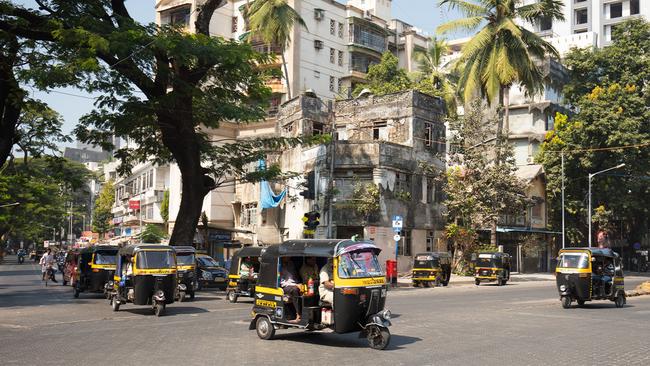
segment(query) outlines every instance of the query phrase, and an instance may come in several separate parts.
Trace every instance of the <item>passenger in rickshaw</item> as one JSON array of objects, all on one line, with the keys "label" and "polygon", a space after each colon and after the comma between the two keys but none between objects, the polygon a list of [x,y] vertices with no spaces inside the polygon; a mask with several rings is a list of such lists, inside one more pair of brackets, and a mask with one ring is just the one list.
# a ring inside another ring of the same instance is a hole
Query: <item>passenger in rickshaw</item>
[{"label": "passenger in rickshaw", "polygon": [[240,276],[244,278],[255,278],[257,274],[255,270],[254,265],[250,257],[247,257],[242,260],[240,268]]},{"label": "passenger in rickshaw", "polygon": [[331,306],[333,305],[333,291],[334,287],[333,278],[333,263],[331,258],[329,258],[326,264],[321,269],[319,278],[320,278],[319,292],[321,301]]},{"label": "passenger in rickshaw", "polygon": [[310,278],[315,281],[318,281],[319,277],[319,271],[317,263],[315,257],[306,257],[304,262],[300,269],[300,275],[303,282],[307,282]]},{"label": "passenger in rickshaw", "polygon": [[294,265],[290,257],[281,257],[281,268],[280,285],[288,299],[287,303],[292,305],[297,317],[290,321],[297,323],[301,321],[302,306],[300,304],[301,289],[302,285],[299,281]]}]

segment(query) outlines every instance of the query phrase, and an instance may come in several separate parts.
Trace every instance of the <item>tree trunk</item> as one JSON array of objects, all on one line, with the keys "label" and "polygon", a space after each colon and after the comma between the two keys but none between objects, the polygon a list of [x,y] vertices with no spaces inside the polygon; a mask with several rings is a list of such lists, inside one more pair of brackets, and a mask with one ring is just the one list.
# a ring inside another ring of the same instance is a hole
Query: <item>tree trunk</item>
[{"label": "tree trunk", "polygon": [[291,88],[289,78],[287,65],[284,53],[285,51],[284,46],[281,51],[281,56],[284,72],[285,80],[287,84],[288,99],[292,98]]},{"label": "tree trunk", "polygon": [[510,87],[506,86],[503,92],[503,99],[504,115],[504,119],[503,117],[505,139],[506,141],[508,140],[509,132],[509,93]]},{"label": "tree trunk", "polygon": [[497,243],[497,221],[495,221],[491,224],[490,233],[490,241],[491,245],[495,246],[499,245]]}]

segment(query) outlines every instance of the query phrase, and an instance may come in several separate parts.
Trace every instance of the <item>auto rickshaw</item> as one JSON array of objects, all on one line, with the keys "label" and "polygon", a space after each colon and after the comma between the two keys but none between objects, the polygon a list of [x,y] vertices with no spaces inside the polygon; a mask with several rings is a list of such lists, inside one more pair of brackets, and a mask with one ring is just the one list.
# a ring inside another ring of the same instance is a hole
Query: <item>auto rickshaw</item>
[{"label": "auto rickshaw", "polygon": [[491,282],[496,281],[498,286],[505,285],[510,278],[511,266],[510,267],[511,259],[510,254],[499,252],[495,252],[491,253],[477,253],[472,254],[472,262],[474,266],[475,285],[479,286],[481,282]]},{"label": "auto rickshaw", "polygon": [[194,247],[188,246],[173,246],[174,250],[176,251],[177,271],[178,283],[177,300],[181,302],[184,301],[186,295],[189,295],[189,299],[194,299],[197,286],[196,275],[196,251]]},{"label": "auto rickshaw", "polygon": [[427,252],[423,253],[415,254],[412,272],[412,283],[415,288],[421,285],[425,287],[429,287],[433,284],[436,288],[441,285],[447,286],[449,282],[451,274],[451,255],[446,252]]},{"label": "auto rickshaw", "polygon": [[610,249],[590,248],[569,248],[560,250],[556,270],[556,282],[563,308],[570,308],[572,301],[576,301],[582,307],[586,301],[599,300],[609,300],[614,302],[616,307],[623,307],[626,302],[624,286],[624,275],[622,269],[621,257]]},{"label": "auto rickshaw", "polygon": [[264,248],[256,246],[249,246],[241,249],[236,252],[231,259],[231,264],[230,269],[228,286],[226,290],[228,302],[235,303],[239,297],[254,297],[255,291],[255,287],[260,267],[260,257]]},{"label": "auto rickshaw", "polygon": [[75,285],[73,287],[73,296],[78,299],[80,292],[93,292],[95,293],[102,292],[107,299],[113,286],[113,278],[116,266],[116,256],[118,251],[118,247],[109,245],[95,245],[81,250],[77,259],[77,269]]},{"label": "auto rickshaw", "polygon": [[121,305],[127,303],[132,303],[136,305],[151,305],[155,316],[161,316],[164,312],[167,304],[172,304],[175,299],[178,282],[177,277],[177,267],[175,251],[171,246],[155,244],[132,244],[119,249],[117,260],[117,266],[114,278],[114,290],[110,298],[113,311],[118,311]]},{"label": "auto rickshaw", "polygon": [[[339,334],[360,331],[360,337],[366,337],[370,346],[375,349],[383,349],[388,345],[390,338],[390,311],[384,309],[387,292],[385,275],[376,257],[381,250],[370,241],[331,240],[293,240],[267,247],[260,257],[261,266],[255,291],[255,301],[252,311],[252,320],[248,329],[255,329],[260,339],[272,339],[277,329],[297,328],[312,331],[322,330],[328,328]],[[322,278],[324,272],[322,268],[329,268],[332,282],[327,281],[319,290],[318,284],[301,278],[303,284],[309,282],[308,287],[304,286],[299,296],[290,296],[297,291],[286,286],[288,273],[296,270],[291,268],[302,262],[307,257],[315,257]],[[331,304],[321,299],[321,291],[324,299],[331,298]]]}]

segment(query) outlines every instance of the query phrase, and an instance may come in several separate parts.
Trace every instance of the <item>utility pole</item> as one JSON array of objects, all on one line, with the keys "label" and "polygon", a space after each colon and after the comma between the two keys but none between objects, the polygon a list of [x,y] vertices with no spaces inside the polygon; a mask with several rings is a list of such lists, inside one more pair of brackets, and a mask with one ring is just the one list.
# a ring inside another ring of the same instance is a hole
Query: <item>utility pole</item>
[{"label": "utility pole", "polygon": [[562,217],[562,247],[564,250],[565,246],[565,183],[564,160],[564,151],[562,151],[561,154],[561,163],[562,185],[561,189]]},{"label": "utility pole", "polygon": [[589,247],[592,247],[592,204],[591,185],[593,177],[599,174],[612,170],[620,168],[625,166],[625,162],[616,166],[596,172],[588,174],[588,233],[589,237],[588,242]]}]

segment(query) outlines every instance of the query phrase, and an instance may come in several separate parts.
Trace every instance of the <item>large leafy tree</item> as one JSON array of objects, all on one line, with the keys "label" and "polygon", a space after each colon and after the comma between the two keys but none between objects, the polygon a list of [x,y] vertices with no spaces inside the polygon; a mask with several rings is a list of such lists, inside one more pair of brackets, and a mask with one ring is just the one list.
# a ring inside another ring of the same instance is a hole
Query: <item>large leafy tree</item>
[{"label": "large leafy tree", "polygon": [[215,146],[208,132],[218,128],[221,121],[252,122],[264,117],[265,98],[270,94],[264,84],[265,78],[259,65],[267,61],[269,57],[254,52],[249,45],[210,36],[209,27],[213,14],[225,0],[206,0],[196,11],[195,34],[190,34],[179,26],[142,25],[132,18],[123,0],[87,0],[71,2],[66,0],[38,0],[39,9],[25,9],[6,1],[0,1],[0,29],[21,38],[41,41],[57,59],[49,65],[51,70],[63,70],[70,76],[64,81],[85,89],[103,93],[96,101],[96,109],[84,117],[76,130],[78,139],[110,148],[110,136],[116,136],[136,141],[138,146],[130,145],[116,151],[115,156],[121,160],[120,173],[128,174],[133,163],[153,160],[158,163],[176,162],[182,175],[181,203],[170,242],[191,242],[198,222],[204,197],[229,175],[237,179],[247,179],[246,166],[271,151],[302,142],[302,139],[260,139]]},{"label": "large leafy tree", "polygon": [[26,99],[23,104],[20,115],[16,125],[15,144],[23,153],[23,163],[27,164],[29,156],[37,158],[58,151],[58,143],[66,142],[70,142],[71,138],[62,131],[63,120],[59,114],[44,103],[38,100]]},{"label": "large leafy tree", "polygon": [[[614,32],[613,43],[606,48],[587,50],[574,49],[564,58],[571,77],[564,90],[566,99],[573,105],[575,113],[568,117],[564,115],[556,115],[554,131],[549,133],[536,160],[544,165],[547,178],[547,194],[549,198],[549,218],[555,228],[559,228],[561,221],[561,150],[565,157],[565,196],[567,236],[569,243],[583,246],[587,238],[587,175],[626,162],[625,168],[595,176],[592,185],[592,208],[604,206],[616,220],[617,236],[632,242],[639,241],[648,229],[648,208],[650,204],[647,176],[650,176],[650,149],[647,145],[650,140],[650,93],[647,86],[650,79],[650,24],[643,20],[632,20],[617,26]],[[613,148],[619,146],[632,146],[624,149]]]},{"label": "large leafy tree", "polygon": [[112,210],[115,199],[114,185],[112,180],[108,180],[103,186],[98,196],[95,201],[93,213],[93,219],[92,230],[100,234],[100,237],[111,229],[112,225]]},{"label": "large leafy tree", "polygon": [[370,66],[367,75],[365,84],[359,84],[353,92],[354,95],[359,95],[362,90],[366,88],[376,95],[383,95],[398,92],[412,88],[413,84],[405,70],[399,67],[399,61],[396,56],[389,52],[385,52],[382,56],[381,62]]},{"label": "large leafy tree", "polygon": [[[458,242],[466,246],[459,249],[466,255],[471,247],[471,240],[465,239],[486,228],[490,228],[490,244],[497,245],[496,231],[499,216],[507,214],[522,214],[531,201],[525,196],[527,184],[515,176],[516,167],[513,152],[510,145],[496,142],[484,142],[485,136],[494,135],[495,121],[487,118],[480,102],[473,101],[463,117],[458,120],[451,120],[450,127],[456,132],[449,142],[454,146],[448,160],[453,167],[447,171],[445,190],[446,196],[445,204],[452,224],[447,230],[461,233],[464,239]],[[494,159],[498,155],[502,159]]]},{"label": "large leafy tree", "polygon": [[437,31],[441,33],[455,30],[478,31],[463,47],[458,63],[460,72],[458,85],[466,103],[477,96],[484,97],[489,104],[496,100],[503,111],[503,121],[499,121],[498,135],[504,130],[509,131],[509,90],[512,85],[518,84],[524,87],[528,94],[533,95],[544,89],[544,74],[536,62],[544,59],[548,56],[559,58],[557,50],[549,43],[517,22],[518,18],[532,23],[544,18],[555,20],[564,20],[561,0],[542,0],[525,6],[523,0],[440,0],[440,6],[447,6],[463,13],[466,17],[448,22],[438,27]]},{"label": "large leafy tree", "polygon": [[292,95],[285,55],[285,50],[289,46],[293,29],[296,24],[306,28],[306,24],[297,11],[290,6],[286,0],[254,0],[249,6],[246,12],[252,34],[260,38],[267,44],[279,46],[287,88],[288,98],[291,99]]},{"label": "large leafy tree", "polygon": [[430,46],[425,50],[416,50],[415,57],[419,64],[419,71],[422,76],[416,83],[415,87],[420,90],[443,98],[445,102],[448,116],[453,117],[456,115],[457,106],[456,99],[456,86],[454,82],[455,77],[446,69],[443,63],[443,57],[447,55],[449,51],[449,47],[445,40],[432,37],[430,41]]}]

